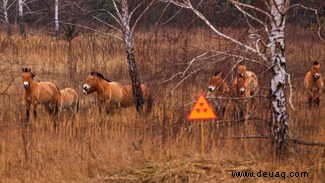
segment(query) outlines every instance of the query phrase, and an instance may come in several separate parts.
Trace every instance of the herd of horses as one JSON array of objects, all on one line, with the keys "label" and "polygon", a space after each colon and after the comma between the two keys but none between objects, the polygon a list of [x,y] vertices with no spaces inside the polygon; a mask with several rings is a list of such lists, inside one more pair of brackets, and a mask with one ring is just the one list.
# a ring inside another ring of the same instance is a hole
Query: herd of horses
[{"label": "herd of horses", "polygon": [[[209,81],[207,98],[211,101],[215,111],[218,115],[220,120],[224,118],[226,107],[230,100],[236,98],[236,104],[234,109],[235,119],[245,119],[255,108],[255,96],[259,90],[258,79],[255,73],[247,70],[246,66],[242,64],[237,67],[235,78],[231,85],[228,84],[222,72],[216,72]],[[71,88],[66,88],[62,90],[51,82],[39,82],[34,80],[35,75],[30,68],[22,68],[22,80],[24,88],[24,97],[27,121],[30,117],[31,106],[33,109],[33,114],[35,119],[37,115],[37,105],[41,104],[44,105],[49,114],[55,116],[61,111],[68,110],[73,113],[77,113],[79,109],[79,96],[75,89]],[[118,82],[114,82],[107,79],[99,72],[91,72],[87,77],[85,83],[82,88],[84,94],[87,95],[95,92],[96,96],[98,109],[100,113],[103,111],[107,113],[112,113],[119,112],[121,108],[126,108],[134,106],[135,102],[132,91],[132,85],[123,85]],[[310,69],[306,74],[304,80],[304,85],[306,89],[309,107],[315,106],[319,106],[324,82],[319,63],[315,61]],[[152,109],[153,102],[151,90],[147,85],[142,84],[141,88],[143,95],[144,102],[146,105],[146,112],[149,113]]]},{"label": "herd of horses", "polygon": [[[259,89],[258,84],[258,79],[256,75],[252,72],[247,70],[246,65],[238,65],[236,72],[236,76],[234,80],[230,86],[225,79],[222,72],[217,71],[210,80],[208,88],[208,92],[207,96],[210,100],[215,110],[219,117],[219,119],[223,119],[227,105],[231,99],[235,99],[234,116],[236,120],[245,120],[254,110],[256,106],[255,96],[258,92]],[[315,60],[312,65],[310,70],[305,74],[304,80],[304,84],[306,91],[309,108],[314,106],[319,107],[320,102],[320,98],[322,94],[324,80],[321,71],[320,64]]]},{"label": "herd of horses", "polygon": [[[37,107],[39,104],[44,105],[48,113],[52,116],[56,116],[60,111],[67,110],[74,114],[78,112],[79,108],[79,97],[75,89],[71,88],[66,88],[62,90],[57,86],[51,82],[39,82],[34,80],[35,75],[30,68],[22,68],[22,80],[24,88],[24,98],[26,110],[26,117],[28,121],[30,117],[31,106],[33,109],[33,115],[35,119],[37,116]],[[104,109],[108,113],[113,113],[117,111],[121,108],[127,108],[132,106],[135,104],[133,98],[131,85],[123,85],[117,82],[113,82],[105,78],[101,73],[95,72],[91,72],[88,76],[84,85],[83,86],[83,93],[87,95],[91,93],[96,92],[98,108],[100,112]],[[144,101],[146,105],[146,111],[149,112],[152,110],[152,105],[153,101],[150,89],[145,85],[141,85]]]}]

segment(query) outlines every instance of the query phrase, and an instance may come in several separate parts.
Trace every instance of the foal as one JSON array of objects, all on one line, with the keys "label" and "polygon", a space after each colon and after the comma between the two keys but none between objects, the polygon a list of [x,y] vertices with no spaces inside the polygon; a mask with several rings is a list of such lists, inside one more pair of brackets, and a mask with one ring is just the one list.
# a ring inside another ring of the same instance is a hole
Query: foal
[{"label": "foal", "polygon": [[66,109],[66,110],[70,111],[75,114],[76,113],[78,113],[79,107],[79,97],[75,89],[71,88],[66,88],[60,91],[62,96],[62,100],[60,108],[62,110]]},{"label": "foal", "polygon": [[34,80],[35,74],[32,73],[30,68],[23,68],[22,71],[22,80],[24,88],[24,97],[26,108],[26,114],[27,120],[29,120],[30,114],[31,104],[33,107],[33,114],[35,119],[37,115],[37,105],[39,104],[43,104],[50,115],[57,115],[59,102],[61,101],[61,94],[57,86],[54,84],[50,82],[38,82]]},{"label": "foal", "polygon": [[[258,81],[257,77],[254,73],[250,71],[246,71],[246,66],[244,65],[240,65],[237,70],[237,75],[233,83],[234,95],[239,98],[238,107],[238,114],[236,111],[236,106],[235,109],[235,115],[240,119],[244,119],[250,110],[253,111],[255,106],[254,107],[255,102],[254,98],[250,99],[247,97],[251,97],[256,94],[258,87]],[[250,101],[250,105],[248,105],[249,100]]]},{"label": "foal", "polygon": [[212,77],[209,83],[207,97],[213,99],[213,105],[215,108],[216,113],[217,113],[220,120],[222,120],[224,117],[225,110],[228,102],[230,100],[226,99],[229,97],[229,87],[227,83],[225,81],[222,76],[222,73],[217,71]]},{"label": "foal", "polygon": [[313,65],[310,70],[310,71],[307,72],[304,79],[304,85],[306,89],[307,93],[307,97],[309,106],[310,109],[314,103],[317,107],[319,107],[320,101],[320,97],[322,93],[322,89],[324,84],[323,77],[320,70],[320,64],[316,61],[314,61]]}]

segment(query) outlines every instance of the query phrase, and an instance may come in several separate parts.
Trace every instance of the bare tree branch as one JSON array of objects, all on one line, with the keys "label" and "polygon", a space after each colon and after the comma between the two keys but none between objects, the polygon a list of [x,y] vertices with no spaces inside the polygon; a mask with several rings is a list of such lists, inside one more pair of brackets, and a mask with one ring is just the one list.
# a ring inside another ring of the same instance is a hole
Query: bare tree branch
[{"label": "bare tree branch", "polygon": [[177,1],[171,0],[161,0],[164,2],[170,2],[180,7],[191,10],[194,13],[214,32],[220,36],[240,46],[241,47],[245,48],[245,49],[254,53],[261,57],[262,59],[266,61],[267,59],[266,57],[257,50],[235,39],[221,32],[213,26],[210,22],[201,12],[194,8],[189,0],[183,0],[184,3],[181,3]]},{"label": "bare tree branch", "polygon": [[[146,6],[146,7],[140,15],[139,15],[131,28],[130,34],[132,35],[134,31],[135,28],[140,20],[143,16],[149,9],[156,1],[154,0],[152,0],[148,6]],[[132,16],[132,14],[130,14],[130,19]],[[133,12],[135,10],[134,8]]]},{"label": "bare tree branch", "polygon": [[299,4],[295,4],[289,7],[285,10],[286,12],[293,8],[298,7],[311,11],[313,11],[315,15],[317,21],[318,27],[318,31],[317,31],[319,39],[322,41],[325,41],[325,40],[323,37],[322,39],[321,32],[322,27],[321,22],[318,14],[318,10],[314,8],[307,7],[303,5]]}]

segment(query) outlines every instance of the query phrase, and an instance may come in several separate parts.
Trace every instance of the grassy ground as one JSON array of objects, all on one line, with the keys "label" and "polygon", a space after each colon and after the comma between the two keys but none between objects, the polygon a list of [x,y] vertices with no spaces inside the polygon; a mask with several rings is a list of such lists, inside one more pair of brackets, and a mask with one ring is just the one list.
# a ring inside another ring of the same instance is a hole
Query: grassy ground
[{"label": "grassy ground", "polygon": [[[1,34],[0,62],[0,182],[239,182],[285,182],[321,182],[325,180],[325,162],[324,147],[312,147],[290,144],[290,155],[283,161],[274,157],[270,138],[234,138],[232,137],[269,136],[269,107],[268,98],[258,97],[258,108],[252,119],[245,123],[233,121],[232,103],[227,108],[225,121],[220,122],[208,121],[204,123],[205,135],[205,159],[201,158],[201,143],[200,124],[196,122],[187,122],[186,118],[201,89],[206,93],[207,82],[217,69],[230,73],[226,80],[231,83],[233,75],[232,68],[237,59],[208,52],[209,59],[196,60],[183,77],[177,76],[168,82],[163,82],[187,67],[186,62],[210,49],[221,50],[240,55],[245,53],[206,30],[168,30],[156,33],[143,32],[137,34],[135,40],[137,61],[142,82],[149,84],[153,91],[154,101],[153,113],[145,116],[136,114],[135,109],[123,109],[121,113],[108,117],[100,116],[94,108],[94,96],[83,96],[81,88],[89,71],[97,70],[111,80],[127,84],[130,83],[122,42],[98,35],[83,35],[73,41],[71,57],[76,64],[76,73],[68,73],[68,44],[64,41],[41,35],[30,36],[24,40],[17,36],[7,39]],[[325,52],[322,43],[318,41],[312,33],[305,30],[289,28],[287,34],[287,69],[291,75],[293,87],[293,103],[297,111],[288,108],[290,138],[308,141],[325,142],[324,97],[319,109],[308,110],[303,93],[302,81],[313,60],[317,60],[324,66]],[[22,102],[23,89],[20,77],[21,67],[30,66],[36,75],[35,80],[51,81],[61,88],[70,87],[77,89],[81,99],[81,112],[74,118],[66,113],[59,116],[60,127],[58,132],[52,128],[52,121],[39,105],[39,118],[32,120],[25,133],[21,125],[24,108]],[[271,172],[308,172],[308,178],[283,177],[277,178],[234,178],[231,173],[236,171]],[[256,72],[260,81],[261,91],[259,95],[266,96],[268,91],[268,69],[262,65],[246,62],[251,71]],[[188,79],[182,82],[182,79],[192,73]],[[232,35],[237,36],[235,30]],[[183,83],[176,87],[179,82]]]}]

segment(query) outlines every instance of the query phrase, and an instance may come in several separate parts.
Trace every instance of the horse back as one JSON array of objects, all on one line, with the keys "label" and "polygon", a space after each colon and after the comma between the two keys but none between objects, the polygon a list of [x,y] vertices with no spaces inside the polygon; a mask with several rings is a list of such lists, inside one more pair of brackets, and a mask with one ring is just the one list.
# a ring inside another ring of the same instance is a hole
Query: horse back
[{"label": "horse back", "polygon": [[[122,87],[123,93],[123,98],[121,104],[122,107],[129,107],[134,105],[134,101],[132,89],[132,85],[126,85]],[[151,92],[148,86],[144,84],[141,84],[141,88],[144,101],[152,100]]]},{"label": "horse back", "polygon": [[62,105],[63,107],[68,106],[76,105],[78,101],[78,96],[77,92],[74,89],[70,88],[66,88],[60,91],[62,96]]},{"label": "horse back", "polygon": [[107,94],[110,98],[111,102],[116,103],[120,103],[122,101],[123,97],[123,92],[122,85],[120,83],[116,82],[108,82],[109,86],[106,90],[106,96]]},{"label": "horse back", "polygon": [[143,84],[142,83],[141,88],[144,100],[146,100],[150,98],[151,96],[151,91],[147,85]]},{"label": "horse back", "polygon": [[250,71],[246,71],[247,76],[248,80],[248,87],[249,87],[251,91],[253,91],[257,90],[258,86],[258,80],[256,75],[254,75],[256,74]]},{"label": "horse back", "polygon": [[46,103],[50,101],[57,101],[59,100],[61,95],[59,90],[57,86],[54,84],[50,82],[39,82],[36,89],[35,89],[38,94],[39,102],[40,103]]}]

